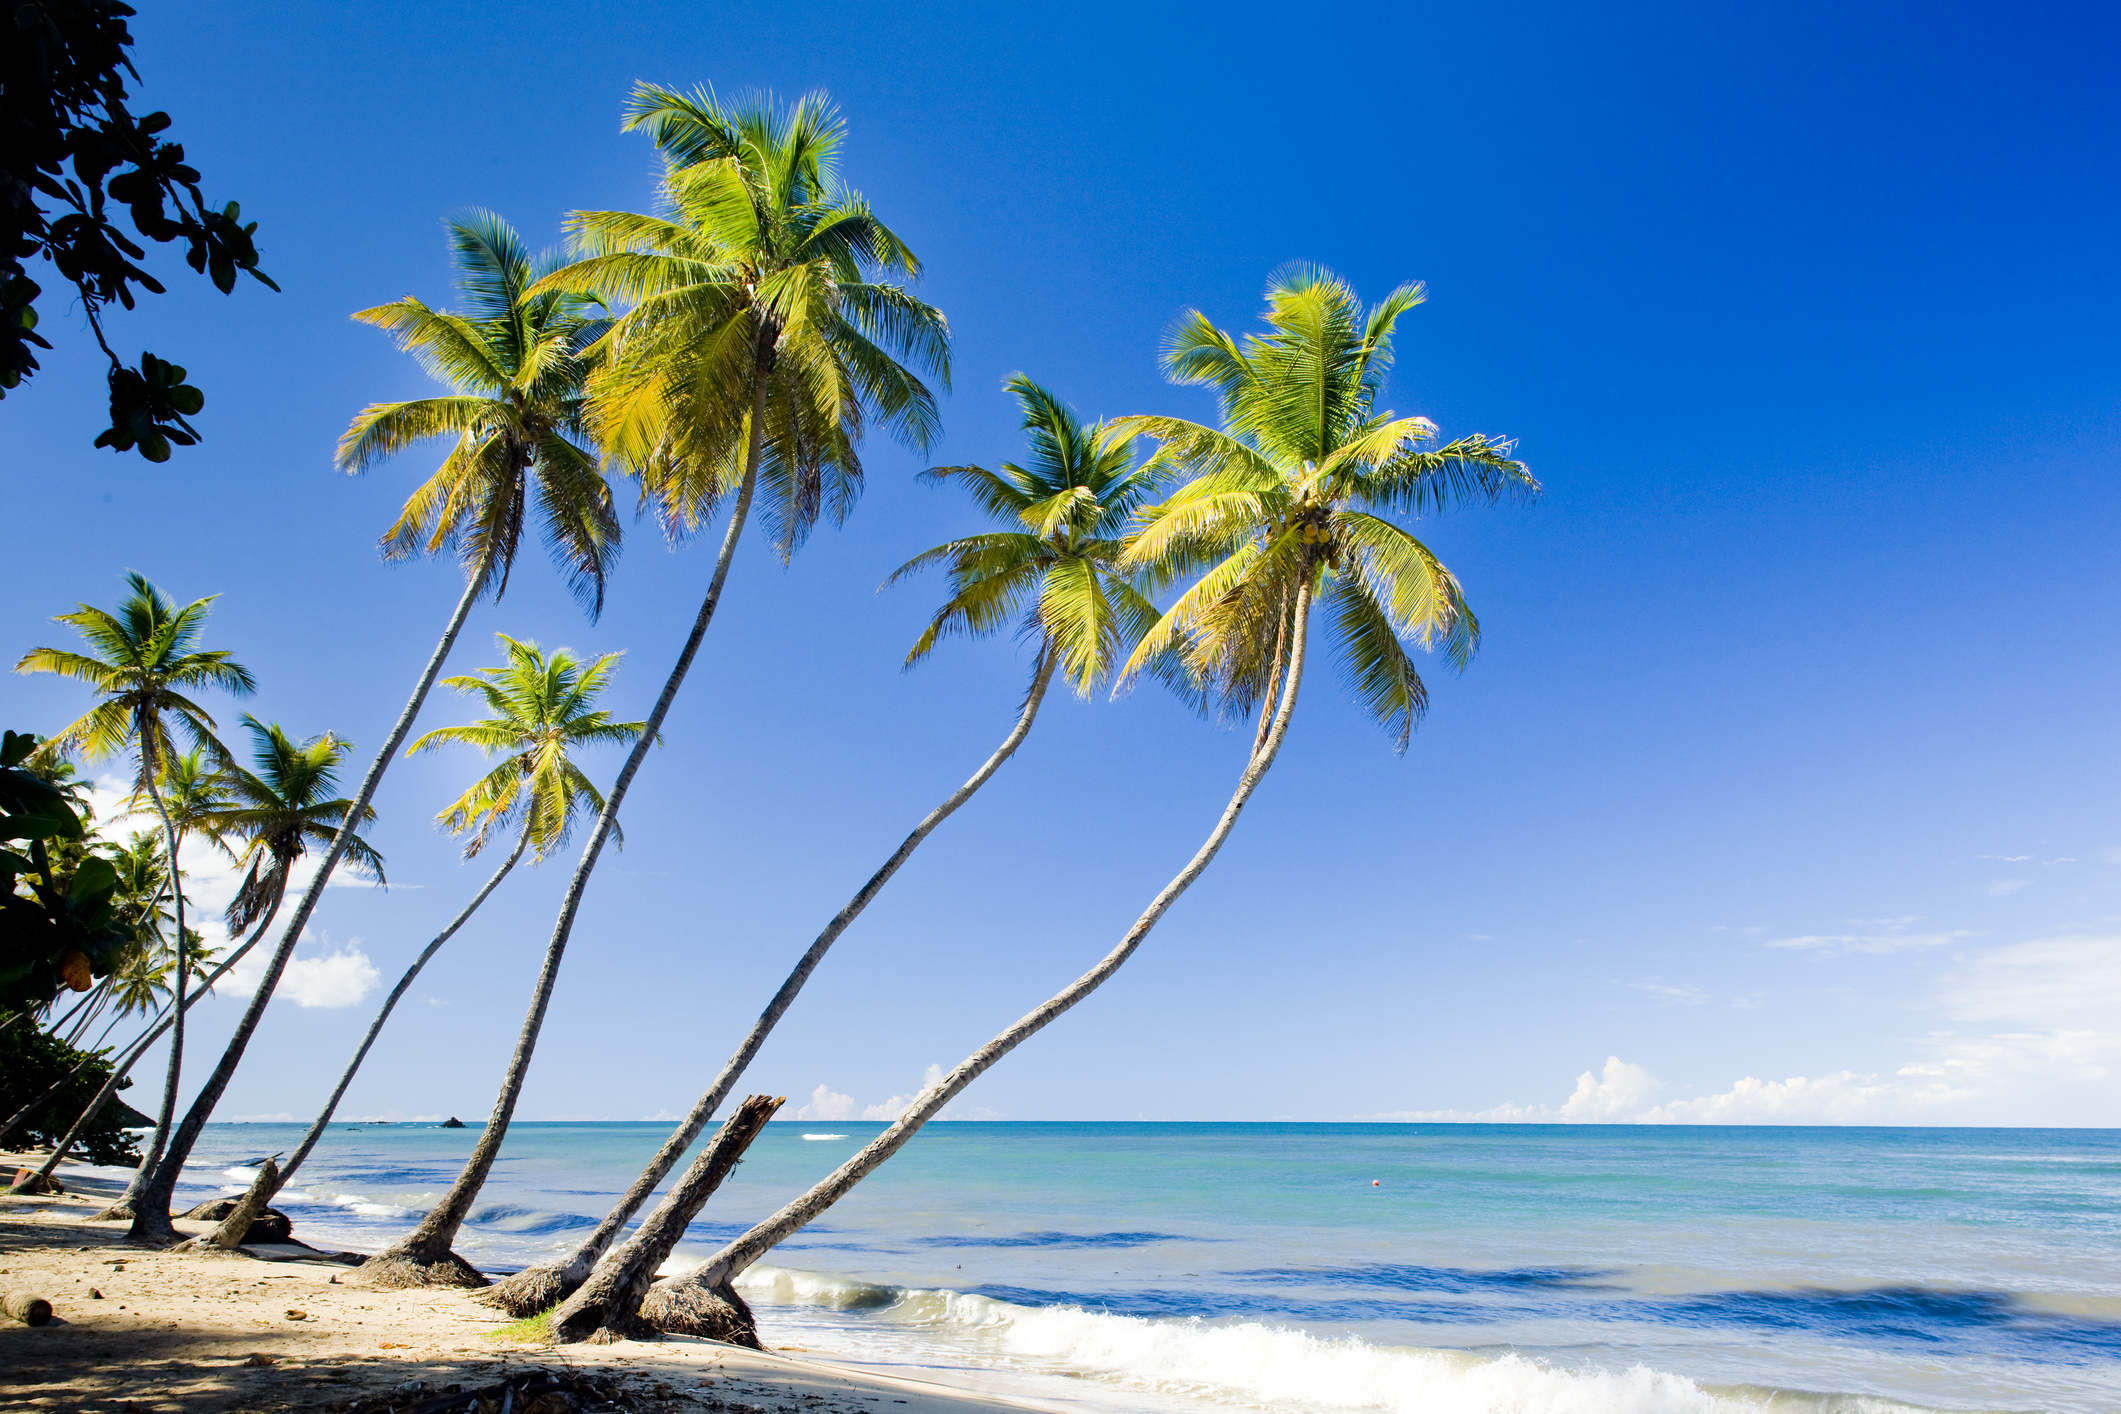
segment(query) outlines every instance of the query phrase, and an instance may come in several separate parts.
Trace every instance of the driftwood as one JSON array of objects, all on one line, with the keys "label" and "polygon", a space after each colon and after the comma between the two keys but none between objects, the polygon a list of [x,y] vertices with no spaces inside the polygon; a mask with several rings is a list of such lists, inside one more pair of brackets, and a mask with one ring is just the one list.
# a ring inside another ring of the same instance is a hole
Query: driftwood
[{"label": "driftwood", "polygon": [[[292,1219],[279,1209],[268,1206],[258,1214],[241,1240],[243,1245],[268,1244],[293,1244]],[[242,1200],[231,1198],[219,1198],[200,1203],[193,1208],[176,1216],[183,1220],[221,1224],[236,1210]]]},{"label": "driftwood", "polygon": [[53,1309],[49,1299],[25,1291],[16,1291],[0,1296],[0,1314],[30,1326],[43,1326],[52,1319]]}]

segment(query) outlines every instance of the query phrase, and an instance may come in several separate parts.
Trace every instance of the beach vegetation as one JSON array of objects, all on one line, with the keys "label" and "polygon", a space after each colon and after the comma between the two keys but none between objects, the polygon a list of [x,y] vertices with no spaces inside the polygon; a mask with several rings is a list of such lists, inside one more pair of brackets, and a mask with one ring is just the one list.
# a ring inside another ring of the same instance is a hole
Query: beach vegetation
[{"label": "beach vegetation", "polygon": [[[0,1113],[21,1116],[11,1125],[8,1142],[23,1149],[33,1144],[56,1145],[94,1094],[113,1076],[109,1052],[72,1046],[49,1032],[30,1026],[11,1026],[0,1032]],[[100,1165],[137,1164],[142,1156],[127,1128],[152,1122],[121,1103],[105,1106],[96,1121],[71,1137],[76,1157]],[[128,1088],[133,1082],[120,1078],[116,1089]]]}]

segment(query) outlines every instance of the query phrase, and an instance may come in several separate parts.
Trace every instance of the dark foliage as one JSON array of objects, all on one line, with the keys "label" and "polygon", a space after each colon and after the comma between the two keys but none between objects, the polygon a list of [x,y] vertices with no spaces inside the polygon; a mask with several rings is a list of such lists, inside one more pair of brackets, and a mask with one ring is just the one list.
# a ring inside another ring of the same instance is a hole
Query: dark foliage
[{"label": "dark foliage", "polygon": [[[0,1032],[0,1116],[11,1115],[68,1075],[88,1055],[25,1022]],[[25,1121],[10,1139],[11,1144],[56,1143],[112,1074],[108,1056],[98,1055]],[[153,1121],[113,1098],[84,1132],[76,1137],[74,1153],[94,1164],[137,1165],[142,1157],[124,1129],[150,1125]],[[120,1091],[133,1085],[129,1077],[119,1082]]]},{"label": "dark foliage", "polygon": [[85,829],[61,789],[20,766],[36,745],[36,738],[10,731],[0,737],[0,1009],[29,1010],[52,1002],[62,987],[83,992],[122,963],[136,930],[121,917],[114,900],[121,882],[109,859],[65,847],[81,839]]},{"label": "dark foliage", "polygon": [[[36,300],[43,292],[24,263],[41,257],[72,287],[109,362],[110,425],[94,442],[159,463],[200,436],[186,418],[203,408],[204,395],[185,381],[185,369],[144,352],[137,366],[127,366],[110,348],[98,313],[112,301],[132,310],[136,289],[159,295],[166,287],[138,264],[146,250],[137,240],[182,244],[187,264],[229,294],[240,270],[274,290],[279,289],[258,267],[254,222],[244,225],[237,203],[209,207],[181,145],[163,138],[172,120],[160,111],[135,118],[126,108],[125,76],[139,80],[128,52],[134,42],[125,21],[136,12],[120,0],[14,0],[0,24],[0,399],[40,367],[32,349],[52,347],[37,331]],[[120,228],[120,207],[133,233]]]}]

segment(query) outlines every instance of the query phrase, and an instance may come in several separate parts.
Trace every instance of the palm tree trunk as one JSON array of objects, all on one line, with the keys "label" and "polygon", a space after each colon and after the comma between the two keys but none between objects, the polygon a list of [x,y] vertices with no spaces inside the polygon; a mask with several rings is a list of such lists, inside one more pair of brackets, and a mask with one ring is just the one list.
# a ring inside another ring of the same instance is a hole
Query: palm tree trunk
[{"label": "palm tree trunk", "polygon": [[[642,1302],[638,1316],[658,1329],[683,1333],[727,1332],[725,1304],[736,1305],[730,1283],[765,1253],[815,1219],[889,1157],[979,1075],[1091,993],[1123,965],[1164,914],[1211,862],[1282,746],[1297,697],[1306,649],[1310,588],[1308,576],[1298,586],[1288,668],[1273,726],[1264,744],[1250,755],[1236,789],[1210,835],[1183,869],[1162,890],[1121,941],[1096,966],[964,1060],[887,1129],[826,1179],[727,1245],[693,1272],[655,1284]],[[633,1312],[608,1312],[600,1325],[616,1328],[630,1322]],[[581,1321],[564,1307],[570,1330],[581,1329]]]},{"label": "palm tree trunk", "polygon": [[[175,933],[176,965],[173,996],[184,997],[188,980],[189,951],[185,931],[185,917],[179,858],[180,840],[154,779],[155,768],[152,738],[145,723],[141,725],[142,779],[164,827]],[[185,1007],[175,1008],[164,1088],[150,1151],[145,1157],[138,1173],[152,1174],[161,1158],[174,1116],[179,1087],[185,1036]],[[50,1160],[55,1166],[68,1147],[61,1143]],[[140,1227],[138,1199],[133,1200],[135,1232]],[[165,1208],[163,1227],[169,1227]]]},{"label": "palm tree trunk", "polygon": [[332,873],[358,828],[384,773],[409,732],[460,631],[488,578],[485,564],[473,571],[444,631],[390,735],[374,759],[313,880],[303,894],[221,1058],[194,1101],[135,1205],[134,1225],[127,1239],[166,1245],[178,1237],[169,1219],[169,1202],[181,1168],[234,1073]]},{"label": "palm tree trunk", "polygon": [[[94,1000],[94,996],[86,996],[81,998],[65,1013],[46,1027],[47,1034],[55,1034],[70,1022],[80,1011]],[[25,1010],[12,1016],[6,1024],[11,1026],[14,1022],[30,1015],[29,1011]],[[0,1026],[0,1032],[4,1032],[6,1026]]]},{"label": "palm tree trunk", "polygon": [[754,494],[762,440],[767,380],[757,377],[745,472],[709,586],[684,647],[611,790],[566,891],[526,1018],[494,1109],[465,1166],[442,1201],[408,1234],[363,1265],[362,1284],[386,1287],[439,1285],[484,1287],[488,1280],[450,1249],[491,1169],[520,1095],[582,895],[631,782],[656,737],[715,612]]},{"label": "palm tree trunk", "polygon": [[92,1006],[74,1023],[71,1031],[62,1043],[70,1047],[77,1046],[86,1032],[101,1016],[111,997],[110,979],[106,978],[91,997]]},{"label": "palm tree trunk", "polygon": [[1253,747],[1255,755],[1264,746],[1277,710],[1277,702],[1283,669],[1282,654],[1286,644],[1288,629],[1288,620],[1285,614],[1277,623],[1274,654],[1266,690],[1263,696]]},{"label": "palm tree trunk", "polygon": [[[687,1227],[786,1098],[748,1097],[714,1136],[680,1183],[642,1226],[554,1315],[550,1326],[555,1343],[607,1343],[645,1332],[630,1315],[638,1310],[658,1268],[684,1234]],[[758,1346],[754,1332],[750,1341],[737,1341]],[[729,1303],[738,1311],[746,1310],[738,1303]],[[742,1336],[742,1327],[728,1334]]]},{"label": "palm tree trunk", "polygon": [[344,1094],[395,1007],[429,960],[469,919],[518,862],[530,838],[527,826],[507,859],[464,908],[419,955],[389,994],[318,1116],[284,1168],[278,1170],[276,1180],[265,1195],[268,1203],[284,1186],[320,1140]]},{"label": "palm tree trunk", "polygon": [[[113,1072],[58,1145],[53,1156],[39,1174],[49,1179],[61,1156],[79,1133],[91,1125],[132,1067],[177,1020],[166,1006],[158,1021],[133,1042],[121,1063],[113,1066]],[[273,905],[248,940],[227,958],[181,1003],[185,1010],[195,1004],[258,943],[279,909],[280,899],[276,893]],[[144,1158],[123,1196],[94,1219],[101,1221],[131,1220],[136,1201],[152,1173],[152,1164]]]},{"label": "palm tree trunk", "polygon": [[[701,1133],[829,949],[933,830],[966,802],[1009,759],[1029,733],[1058,661],[1058,653],[1048,644],[1043,649],[1017,723],[1000,746],[960,788],[927,815],[818,936],[803,955],[706,1092],[595,1231],[564,1262],[535,1265],[502,1281],[479,1299],[521,1317],[543,1310],[581,1286],[618,1234]],[[650,1274],[669,1256],[666,1249],[645,1266]],[[657,1213],[678,1200],[674,1191]],[[704,1152],[694,1170],[708,1160]]]}]

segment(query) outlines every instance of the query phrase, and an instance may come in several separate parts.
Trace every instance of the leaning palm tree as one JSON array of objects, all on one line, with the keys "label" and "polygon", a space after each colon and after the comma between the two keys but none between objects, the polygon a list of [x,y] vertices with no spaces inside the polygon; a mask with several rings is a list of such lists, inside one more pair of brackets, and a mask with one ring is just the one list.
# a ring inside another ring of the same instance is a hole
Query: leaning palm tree
[{"label": "leaning palm tree", "polygon": [[435,817],[451,832],[470,837],[464,855],[475,858],[495,833],[515,833],[515,842],[504,861],[467,904],[413,961],[384,1002],[309,1131],[278,1174],[274,1191],[286,1185],[325,1132],[342,1098],[398,1002],[433,956],[469,919],[529,849],[539,863],[565,843],[581,810],[602,811],[605,799],[572,759],[573,750],[587,745],[625,743],[637,739],[644,724],[615,722],[594,704],[608,684],[622,654],[608,653],[584,662],[564,648],[545,655],[536,644],[496,634],[509,660],[504,666],[445,680],[445,685],[482,698],[493,716],[467,725],[441,728],[422,735],[409,750],[412,754],[454,743],[474,746],[505,759]]},{"label": "leaning palm tree", "polygon": [[[335,797],[339,769],[353,744],[328,731],[298,743],[278,724],[266,724],[246,714],[242,724],[253,735],[255,772],[231,764],[225,774],[226,801],[211,818],[222,834],[235,836],[242,848],[229,851],[243,877],[223,916],[231,933],[237,935],[274,915],[283,901],[294,864],[314,847],[328,851],[354,810],[353,800]],[[351,832],[342,852],[342,867],[378,885],[385,881],[382,858],[366,840]],[[374,809],[363,807],[350,830],[358,830],[376,819]]]},{"label": "leaning palm tree", "polygon": [[[254,680],[225,650],[199,650],[198,641],[213,595],[179,609],[138,572],[128,572],[129,594],[115,615],[85,604],[54,621],[74,625],[92,652],[35,648],[17,664],[17,673],[49,672],[86,682],[102,697],[97,706],[39,747],[32,760],[78,753],[92,760],[132,747],[137,754],[136,793],[146,795],[162,824],[170,877],[177,956],[175,991],[181,996],[187,984],[184,900],[177,864],[182,836],[158,784],[177,753],[171,734],[172,721],[188,734],[196,747],[225,759],[212,718],[185,694],[210,686],[244,697],[254,691]],[[175,1021],[154,1147],[160,1149],[169,1132],[180,1079],[184,1035],[181,1010]]]},{"label": "leaning palm tree", "polygon": [[666,158],[664,215],[580,212],[570,222],[585,256],[532,291],[580,291],[632,306],[596,347],[592,419],[609,457],[639,476],[644,496],[674,539],[698,529],[730,498],[729,517],[709,584],[678,658],[586,842],[563,900],[522,1031],[489,1122],[450,1192],[409,1234],[363,1267],[363,1282],[376,1285],[487,1284],[449,1247],[494,1163],[523,1084],[581,898],[623,799],[709,627],[758,488],[785,559],[823,514],[839,521],[850,511],[862,483],[857,443],[872,416],[913,447],[926,447],[937,426],[933,394],[899,359],[911,358],[947,378],[947,330],[940,313],[878,276],[917,276],[913,253],[835,176],[844,125],[820,94],[784,107],[769,97],[732,104],[643,84],[630,99],[629,127],[649,127]]},{"label": "leaning palm tree", "polygon": [[[1021,405],[1031,453],[1025,465],[939,467],[924,473],[924,481],[963,486],[1000,530],[953,539],[914,558],[892,575],[890,583],[936,565],[947,567],[951,593],[906,657],[909,669],[952,635],[986,636],[1015,621],[1037,647],[1030,684],[1015,724],[996,750],[967,781],[926,816],[815,938],[715,1079],[611,1212],[569,1257],[510,1276],[480,1298],[520,1316],[539,1311],[580,1288],[625,1225],[704,1129],[824,956],[926,838],[993,775],[1026,738],[1055,672],[1086,697],[1156,618],[1156,610],[1119,569],[1123,529],[1152,487],[1152,473],[1135,465],[1129,438],[1108,436],[1101,426],[1085,427],[1059,397],[1018,373],[1005,384]],[[580,1313],[613,1305],[612,1292],[644,1285],[708,1197],[719,1154],[711,1149],[698,1156],[683,1178],[570,1312],[570,1320],[594,1320]]]},{"label": "leaning palm tree", "polygon": [[[593,617],[601,606],[606,577],[619,547],[619,526],[583,422],[584,349],[604,330],[594,303],[567,292],[527,292],[553,261],[533,259],[505,221],[478,211],[450,222],[450,241],[467,313],[441,312],[410,296],[353,316],[388,331],[454,392],[446,396],[372,405],[357,416],[339,442],[338,464],[356,474],[418,444],[441,438],[453,443],[436,474],[414,492],[382,542],[386,557],[398,559],[455,549],[466,573],[465,587],[401,714],[360,782],[348,820],[363,818],[387,767],[403,744],[474,603],[486,593],[503,594],[532,502],[553,557]],[[342,827],[294,908],[222,1058],[195,1099],[150,1185],[136,1235],[165,1243],[176,1238],[165,1209],[184,1160],[231,1078],[330,878],[354,837]]]},{"label": "leaning palm tree", "polygon": [[1380,512],[1432,513],[1459,502],[1534,494],[1539,487],[1506,443],[1475,435],[1429,450],[1434,424],[1379,409],[1396,321],[1423,298],[1420,285],[1404,286],[1367,313],[1348,284],[1312,266],[1279,271],[1267,288],[1266,330],[1241,344],[1194,311],[1179,322],[1165,356],[1174,382],[1217,389],[1225,425],[1219,429],[1172,417],[1118,419],[1116,432],[1146,434],[1161,443],[1157,459],[1193,477],[1147,513],[1122,562],[1167,580],[1199,574],[1136,648],[1124,671],[1136,675],[1170,663],[1207,703],[1240,715],[1256,704],[1261,722],[1233,795],[1200,848],[1103,960],[955,1067],[845,1165],[685,1275],[656,1285],[635,1312],[615,1310],[605,1328],[624,1333],[639,1319],[659,1328],[728,1334],[740,1307],[729,1284],[740,1272],[835,1203],[984,1071],[1083,999],[1117,971],[1214,857],[1285,741],[1307,657],[1312,606],[1322,597],[1356,698],[1404,747],[1428,700],[1408,648],[1440,648],[1455,667],[1468,662],[1479,631],[1456,580],[1429,549]]}]

